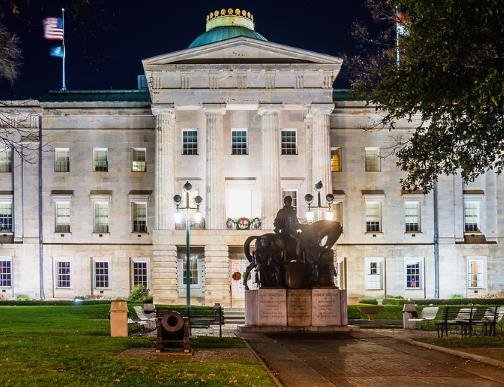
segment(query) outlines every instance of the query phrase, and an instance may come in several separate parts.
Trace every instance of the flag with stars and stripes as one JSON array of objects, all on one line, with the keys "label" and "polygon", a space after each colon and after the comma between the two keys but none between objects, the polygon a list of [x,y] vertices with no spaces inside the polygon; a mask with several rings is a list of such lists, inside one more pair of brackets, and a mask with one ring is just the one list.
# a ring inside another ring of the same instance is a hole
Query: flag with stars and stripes
[{"label": "flag with stars and stripes", "polygon": [[44,37],[49,40],[64,40],[64,36],[63,19],[61,18],[51,17],[44,19],[43,23],[44,27]]}]

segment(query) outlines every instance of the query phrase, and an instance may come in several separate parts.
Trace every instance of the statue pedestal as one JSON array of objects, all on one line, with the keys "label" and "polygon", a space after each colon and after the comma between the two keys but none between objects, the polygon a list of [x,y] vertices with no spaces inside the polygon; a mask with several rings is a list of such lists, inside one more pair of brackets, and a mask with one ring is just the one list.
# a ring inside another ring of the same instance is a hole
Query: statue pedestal
[{"label": "statue pedestal", "polygon": [[245,325],[239,327],[240,332],[296,331],[338,331],[345,332],[359,330],[355,327],[348,326],[346,290],[342,290],[334,288],[292,289],[273,289],[261,288],[261,289],[245,291]]}]

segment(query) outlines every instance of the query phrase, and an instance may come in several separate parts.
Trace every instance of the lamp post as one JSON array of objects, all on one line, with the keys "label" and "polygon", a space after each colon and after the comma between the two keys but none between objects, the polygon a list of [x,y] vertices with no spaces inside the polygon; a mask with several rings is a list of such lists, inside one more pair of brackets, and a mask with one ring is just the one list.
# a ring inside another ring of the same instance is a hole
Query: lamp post
[{"label": "lamp post", "polygon": [[311,208],[317,209],[317,220],[321,220],[320,213],[322,209],[326,209],[325,216],[326,220],[334,220],[334,215],[331,209],[332,205],[334,201],[334,195],[330,193],[326,195],[327,206],[322,206],[321,201],[321,192],[320,192],[323,187],[321,180],[315,184],[315,189],[317,193],[317,206],[312,206],[314,198],[313,194],[308,193],[303,197],[308,205],[308,210],[306,213],[306,219],[308,223],[312,223],[314,220],[314,213]]},{"label": "lamp post", "polygon": [[189,199],[189,194],[193,186],[187,181],[183,186],[185,193],[185,205],[181,207],[182,200],[182,196],[177,194],[173,198],[176,205],[175,220],[176,223],[181,223],[182,219],[182,213],[178,210],[185,210],[186,212],[185,222],[186,238],[186,304],[188,316],[190,312],[190,288],[191,282],[190,259],[190,233],[189,210],[193,209],[197,211],[194,215],[194,219],[195,223],[200,223],[202,219],[202,215],[199,209],[202,201],[202,197],[198,195],[194,198],[195,207],[191,207]]}]

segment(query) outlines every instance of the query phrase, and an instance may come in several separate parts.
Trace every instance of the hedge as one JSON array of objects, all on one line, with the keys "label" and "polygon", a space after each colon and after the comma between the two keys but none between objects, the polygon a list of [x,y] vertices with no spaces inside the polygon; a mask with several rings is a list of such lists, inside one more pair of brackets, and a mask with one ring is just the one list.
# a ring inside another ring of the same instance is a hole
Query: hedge
[{"label": "hedge", "polygon": [[80,304],[85,305],[106,304],[110,304],[111,300],[83,300],[78,303],[72,300],[52,300],[48,301],[38,300],[23,301],[11,300],[0,300],[0,306],[44,306],[73,305]]},{"label": "hedge", "polygon": [[418,305],[472,305],[504,305],[504,298],[464,298],[442,299],[426,299],[408,300],[397,298],[389,298],[382,301],[382,305],[401,305],[401,306],[405,303],[410,302],[414,303]]}]

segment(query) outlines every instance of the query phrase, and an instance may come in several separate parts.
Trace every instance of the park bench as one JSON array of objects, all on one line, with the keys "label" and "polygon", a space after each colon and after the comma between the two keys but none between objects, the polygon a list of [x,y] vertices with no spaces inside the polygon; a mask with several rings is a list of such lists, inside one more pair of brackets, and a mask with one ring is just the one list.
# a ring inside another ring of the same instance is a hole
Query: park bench
[{"label": "park bench", "polygon": [[496,331],[496,325],[499,320],[499,306],[477,306],[463,307],[445,306],[443,313],[442,319],[436,323],[438,337],[448,336],[450,332],[454,331],[464,336],[468,335],[471,336],[474,334],[478,333],[477,328],[481,328],[480,333],[487,335],[495,335]]},{"label": "park bench", "polygon": [[429,306],[423,308],[420,314],[420,316],[408,319],[408,322],[415,322],[416,324],[424,322],[431,322],[435,320],[439,310],[439,306]]}]

